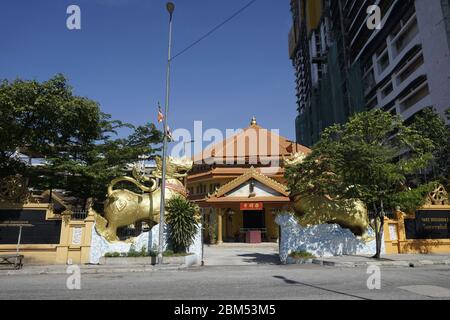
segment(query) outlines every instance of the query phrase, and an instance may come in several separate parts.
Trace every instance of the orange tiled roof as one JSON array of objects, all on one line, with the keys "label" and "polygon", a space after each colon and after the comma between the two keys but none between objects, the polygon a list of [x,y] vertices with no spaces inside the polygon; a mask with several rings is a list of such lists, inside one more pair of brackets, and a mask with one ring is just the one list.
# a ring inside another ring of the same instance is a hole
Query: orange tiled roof
[{"label": "orange tiled roof", "polygon": [[253,118],[251,125],[245,129],[228,138],[204,150],[200,153],[194,156],[193,159],[197,164],[202,160],[211,159],[213,158],[223,163],[226,163],[224,159],[232,156],[234,159],[248,162],[248,159],[255,157],[262,159],[266,158],[268,160],[275,158],[279,159],[284,156],[289,156],[295,153],[303,153],[307,154],[311,152],[309,148],[291,141],[269,130],[263,128],[256,124],[256,120]]}]

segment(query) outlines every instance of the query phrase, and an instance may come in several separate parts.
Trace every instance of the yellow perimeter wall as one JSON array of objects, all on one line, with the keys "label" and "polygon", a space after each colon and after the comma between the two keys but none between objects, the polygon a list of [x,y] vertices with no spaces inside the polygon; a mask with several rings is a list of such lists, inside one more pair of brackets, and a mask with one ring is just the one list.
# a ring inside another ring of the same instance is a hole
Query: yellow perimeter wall
[{"label": "yellow perimeter wall", "polygon": [[[62,216],[60,243],[56,245],[40,244],[42,245],[20,245],[20,254],[25,255],[24,264],[66,264],[70,261],[75,264],[89,263],[90,248],[92,229],[94,225],[94,216],[91,210],[88,216],[85,220],[72,220],[70,211],[63,213]],[[427,254],[450,253],[450,239],[424,240],[407,240],[405,232],[404,218],[414,218],[414,215],[407,215],[401,212],[396,212],[396,218],[391,220],[386,218],[384,227],[386,254],[399,254],[418,253]],[[243,224],[243,217],[241,211],[237,211],[231,218],[231,222],[227,222],[228,216],[224,215],[222,225],[224,237],[232,237],[238,233]],[[278,228],[274,221],[275,220],[268,207],[265,211],[265,218],[268,237],[274,240],[278,237]],[[16,245],[0,245],[0,254],[16,254]],[[433,210],[450,209],[450,206],[435,206],[423,208]],[[56,219],[49,211],[48,219]],[[29,209],[36,209],[31,205],[27,205]],[[230,225],[232,230],[226,230]]]},{"label": "yellow perimeter wall", "polygon": [[[384,226],[385,243],[386,253],[389,254],[412,254],[414,253],[429,254],[450,253],[450,239],[417,240],[407,240],[405,230],[404,219],[414,219],[416,215],[407,215],[402,212],[396,212],[396,218],[391,220],[386,218]],[[449,210],[450,206],[429,206],[422,208],[429,210]]]},{"label": "yellow perimeter wall", "polygon": [[[70,262],[77,264],[89,263],[90,249],[92,229],[94,225],[94,216],[91,210],[85,220],[71,220],[71,212],[67,211],[62,214],[60,218],[53,215],[47,203],[47,220],[54,219],[62,219],[60,241],[59,245],[51,244],[44,244],[20,245],[20,254],[24,255],[24,264],[40,265],[51,264],[66,264]],[[12,254],[16,254],[17,245],[0,245],[0,255]],[[42,204],[30,204],[22,206],[22,209],[42,209]]]}]

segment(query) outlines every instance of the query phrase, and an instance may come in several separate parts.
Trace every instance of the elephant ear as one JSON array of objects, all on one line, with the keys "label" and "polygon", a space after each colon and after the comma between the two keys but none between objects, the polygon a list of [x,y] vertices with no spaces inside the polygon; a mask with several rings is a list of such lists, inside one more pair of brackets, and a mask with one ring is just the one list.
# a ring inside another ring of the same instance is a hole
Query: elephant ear
[{"label": "elephant ear", "polygon": [[119,212],[125,209],[127,205],[127,201],[122,199],[118,199],[115,203],[116,207]]}]

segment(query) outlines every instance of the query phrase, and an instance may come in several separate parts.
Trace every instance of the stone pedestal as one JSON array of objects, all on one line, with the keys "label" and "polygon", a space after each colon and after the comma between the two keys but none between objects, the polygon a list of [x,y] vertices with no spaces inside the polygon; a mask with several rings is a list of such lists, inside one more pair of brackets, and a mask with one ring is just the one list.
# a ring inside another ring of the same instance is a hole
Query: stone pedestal
[{"label": "stone pedestal", "polygon": [[[293,215],[289,213],[282,213],[276,217],[276,223],[280,225],[281,232],[280,237],[280,259],[282,263],[286,263],[289,254],[296,251],[305,251],[310,253],[316,257],[326,257],[346,255],[373,255],[376,251],[376,244],[374,231],[370,229],[368,236],[374,239],[366,243],[357,237],[348,229],[344,229],[340,226],[336,224],[329,224],[315,225],[307,227],[300,226]],[[382,254],[386,253],[385,252],[384,238],[382,241]]]},{"label": "stone pedestal", "polygon": [[[96,232],[95,226],[92,229],[91,241],[90,262],[92,264],[99,264],[101,258],[107,253],[111,253],[115,252],[125,254],[129,252],[132,249],[139,252],[144,248],[147,250],[152,250],[157,251],[159,243],[159,225],[155,225],[150,231],[144,232],[139,236],[131,239],[126,242],[109,242]],[[201,231],[201,225],[199,224],[196,236],[194,242],[189,249],[188,252],[196,255],[197,264],[200,264],[202,254]],[[167,226],[166,224],[164,233],[165,237],[164,250],[167,250],[168,234]]]}]

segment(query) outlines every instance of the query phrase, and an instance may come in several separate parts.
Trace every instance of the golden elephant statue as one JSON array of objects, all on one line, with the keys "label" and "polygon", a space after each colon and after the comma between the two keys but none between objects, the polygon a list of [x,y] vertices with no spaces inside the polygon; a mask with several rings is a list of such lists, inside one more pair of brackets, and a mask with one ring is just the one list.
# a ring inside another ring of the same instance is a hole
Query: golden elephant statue
[{"label": "golden elephant statue", "polygon": [[[367,209],[365,205],[362,201],[356,199],[340,200],[335,200],[327,196],[319,196],[312,194],[291,194],[290,197],[293,203],[293,208],[297,217],[299,224],[303,226],[323,224],[337,224],[344,228],[351,230],[356,236],[360,236],[363,240],[368,241],[370,240],[367,234],[370,224]],[[306,154],[295,154],[291,159],[283,159],[286,167],[299,165],[306,158]]]},{"label": "golden elephant statue", "polygon": [[[119,241],[117,234],[117,228],[128,226],[140,221],[151,221],[155,223],[159,223],[160,211],[161,187],[157,185],[162,175],[162,163],[161,158],[156,158],[157,167],[151,177],[146,177],[134,167],[133,172],[133,178],[129,177],[121,177],[113,180],[108,187],[108,197],[105,203],[103,216],[96,214],[96,231],[107,240],[111,242]],[[175,196],[187,196],[186,190],[183,183],[180,179],[184,178],[193,165],[192,161],[186,158],[181,159],[169,157],[167,159],[165,198],[165,202]],[[114,186],[120,182],[131,182],[145,193],[139,194],[126,189],[121,189],[113,190]],[[150,182],[150,188],[142,183]]]}]

